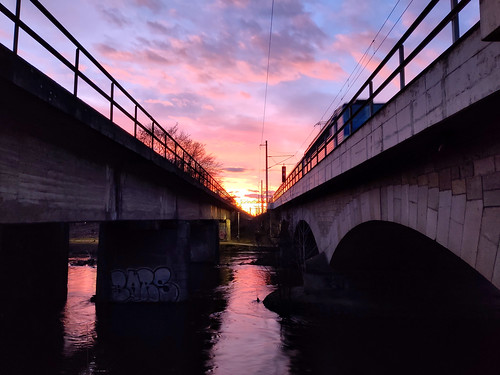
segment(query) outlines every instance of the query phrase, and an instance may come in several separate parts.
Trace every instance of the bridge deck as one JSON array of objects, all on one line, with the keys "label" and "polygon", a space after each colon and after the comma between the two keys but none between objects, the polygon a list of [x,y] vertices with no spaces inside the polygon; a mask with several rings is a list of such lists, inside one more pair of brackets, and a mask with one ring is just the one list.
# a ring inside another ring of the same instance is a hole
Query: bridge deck
[{"label": "bridge deck", "polygon": [[461,111],[500,90],[500,70],[497,63],[500,58],[500,45],[496,42],[482,42],[479,24],[478,24],[451,47],[376,113],[369,121],[322,160],[310,171],[270,204],[270,208],[276,208],[305,194],[382,154],[411,138],[435,126],[439,126],[445,120],[460,113]]}]

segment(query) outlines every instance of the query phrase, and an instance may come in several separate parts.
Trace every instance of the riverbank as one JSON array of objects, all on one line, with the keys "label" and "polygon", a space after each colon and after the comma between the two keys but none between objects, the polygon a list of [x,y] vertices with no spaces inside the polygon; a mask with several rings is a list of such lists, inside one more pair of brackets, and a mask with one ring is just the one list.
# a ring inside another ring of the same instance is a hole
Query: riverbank
[{"label": "riverbank", "polygon": [[393,296],[386,298],[379,295],[362,294],[347,290],[341,291],[324,291],[316,293],[306,293],[303,286],[296,286],[291,288],[289,293],[280,288],[266,296],[263,302],[267,308],[281,315],[294,315],[324,317],[383,318],[422,318],[443,319],[452,318],[491,319],[500,320],[500,299],[491,299],[480,301],[435,300],[415,299]]},{"label": "riverbank", "polygon": [[86,255],[90,258],[96,258],[99,240],[99,223],[75,223],[70,225],[69,242],[69,252],[70,256],[82,256]]}]

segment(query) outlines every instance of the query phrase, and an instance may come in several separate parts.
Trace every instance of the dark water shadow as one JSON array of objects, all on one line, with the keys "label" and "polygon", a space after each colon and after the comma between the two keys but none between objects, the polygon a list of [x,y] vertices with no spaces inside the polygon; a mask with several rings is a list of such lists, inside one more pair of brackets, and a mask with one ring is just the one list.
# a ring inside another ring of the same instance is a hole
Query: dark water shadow
[{"label": "dark water shadow", "polygon": [[338,318],[331,319],[294,321],[293,317],[282,321],[284,349],[289,353],[291,360],[291,374],[439,374],[488,375],[498,374],[498,358],[500,358],[500,325],[498,321],[478,319],[413,319],[395,318],[391,319],[375,318]]},{"label": "dark water shadow", "polygon": [[63,358],[62,354],[64,345],[64,326],[61,319],[62,309],[46,306],[42,303],[33,304],[27,303],[17,303],[14,310],[0,312],[0,374],[4,375],[39,374],[57,374]]}]

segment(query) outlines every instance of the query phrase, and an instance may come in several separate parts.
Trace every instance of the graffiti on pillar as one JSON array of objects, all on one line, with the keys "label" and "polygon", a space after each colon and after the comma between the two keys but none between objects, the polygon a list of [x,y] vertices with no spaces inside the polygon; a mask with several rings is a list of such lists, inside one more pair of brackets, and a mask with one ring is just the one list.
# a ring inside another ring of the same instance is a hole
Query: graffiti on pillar
[{"label": "graffiti on pillar", "polygon": [[179,294],[179,289],[178,285],[170,281],[171,275],[170,269],[166,267],[159,267],[154,270],[147,268],[120,270],[115,270],[111,271],[111,300],[114,302],[174,302],[178,300]]}]

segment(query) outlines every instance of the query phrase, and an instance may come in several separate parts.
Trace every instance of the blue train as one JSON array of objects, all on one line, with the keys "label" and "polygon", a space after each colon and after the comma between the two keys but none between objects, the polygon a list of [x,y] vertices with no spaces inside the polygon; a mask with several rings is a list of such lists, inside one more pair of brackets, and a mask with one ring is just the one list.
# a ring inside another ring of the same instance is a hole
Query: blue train
[{"label": "blue train", "polygon": [[[341,142],[359,128],[367,121],[370,116],[370,105],[367,100],[356,100],[352,105],[350,109],[344,110],[347,107],[346,103],[336,109],[331,117],[322,130],[311,143],[304,154],[304,162],[306,163],[316,154],[318,150],[329,142],[334,136],[336,131],[340,130],[345,125],[346,125],[343,130],[337,133],[337,144],[343,143]],[[376,113],[385,103],[372,103],[372,115]],[[333,142],[330,142],[327,151],[328,154],[334,146]],[[348,123],[351,114],[355,114],[350,125]]]}]

